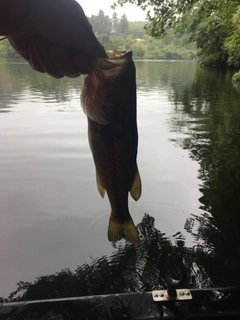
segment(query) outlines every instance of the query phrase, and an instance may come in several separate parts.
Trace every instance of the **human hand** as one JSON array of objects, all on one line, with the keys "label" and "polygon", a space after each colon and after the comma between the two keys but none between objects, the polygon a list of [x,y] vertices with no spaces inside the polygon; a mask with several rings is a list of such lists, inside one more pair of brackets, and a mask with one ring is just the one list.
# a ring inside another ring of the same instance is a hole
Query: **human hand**
[{"label": "human hand", "polygon": [[13,32],[7,35],[7,37],[13,47],[21,56],[27,60],[34,70],[41,72],[45,72],[56,78],[60,78],[64,76],[72,77],[76,77],[82,74],[88,74],[91,70],[91,59],[95,57],[105,57],[105,51],[96,38],[88,21],[80,5],[74,0],[31,0],[26,15],[19,28]]}]

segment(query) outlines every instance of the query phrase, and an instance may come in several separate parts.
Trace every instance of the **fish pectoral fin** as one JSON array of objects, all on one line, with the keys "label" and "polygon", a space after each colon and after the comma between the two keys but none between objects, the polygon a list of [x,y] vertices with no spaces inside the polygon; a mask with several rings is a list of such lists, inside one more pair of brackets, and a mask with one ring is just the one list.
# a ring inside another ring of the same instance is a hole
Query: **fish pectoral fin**
[{"label": "fish pectoral fin", "polygon": [[136,201],[140,198],[141,194],[141,180],[140,175],[138,169],[138,168],[137,166],[135,176],[132,186],[130,190],[130,193],[133,199]]},{"label": "fish pectoral fin", "polygon": [[116,219],[112,218],[111,214],[110,218],[108,230],[108,240],[111,241],[117,241],[123,238],[124,238],[128,241],[138,244],[140,243],[140,240],[135,226],[131,217],[131,216],[123,223],[118,223],[120,222]]},{"label": "fish pectoral fin", "polygon": [[103,187],[97,172],[96,170],[96,175],[97,187],[100,194],[103,199],[105,195],[105,188]]}]

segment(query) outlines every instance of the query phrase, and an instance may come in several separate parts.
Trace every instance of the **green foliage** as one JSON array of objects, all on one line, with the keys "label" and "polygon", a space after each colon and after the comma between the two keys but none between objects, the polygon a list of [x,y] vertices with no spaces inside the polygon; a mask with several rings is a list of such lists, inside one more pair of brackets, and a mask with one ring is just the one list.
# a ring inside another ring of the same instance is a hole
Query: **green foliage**
[{"label": "green foliage", "polygon": [[198,50],[198,54],[201,58],[202,63],[208,65],[219,64],[223,64],[226,62],[227,58],[225,53],[222,49],[224,40],[226,36],[226,30],[224,26],[219,26],[214,17],[209,16],[206,20],[199,25],[196,31],[192,36],[192,40],[196,43]]},{"label": "green foliage", "polygon": [[196,51],[191,49],[187,49],[185,45],[181,42],[179,43],[180,39],[174,41],[168,45],[164,44],[164,38],[157,40],[148,37],[144,39],[136,39],[133,34],[124,37],[116,34],[111,35],[103,34],[97,35],[98,40],[102,43],[106,50],[120,50],[118,51],[133,50],[133,59],[154,59],[177,60],[191,60],[197,58]]},{"label": "green foliage", "polygon": [[0,57],[4,57],[3,58],[7,57],[14,58],[19,57],[19,55],[12,47],[7,39],[3,39],[5,40],[0,41]]},{"label": "green foliage", "polygon": [[112,26],[112,22],[109,16],[105,14],[103,10],[100,10],[98,14],[99,15],[93,15],[89,18],[89,22],[91,23],[93,30],[99,34],[103,34],[104,33],[108,34],[111,32]]},{"label": "green foliage", "polygon": [[119,34],[123,35],[127,35],[129,30],[128,20],[126,15],[124,15],[126,14],[122,15],[119,22],[119,26],[118,30]]},{"label": "green foliage", "polygon": [[119,25],[119,21],[118,16],[116,12],[114,12],[112,16],[112,33],[117,33],[118,31]]},{"label": "green foliage", "polygon": [[[104,48],[108,48],[112,47],[112,42],[109,37],[109,34],[104,33],[102,34],[98,34],[100,35],[96,34],[96,35],[99,41],[103,46]],[[113,49],[115,49],[114,47]]]},{"label": "green foliage", "polygon": [[128,20],[126,15],[124,13],[119,20],[117,13],[115,12],[113,13],[112,18],[105,14],[103,10],[100,10],[98,14],[99,15],[93,15],[89,18],[88,19],[91,24],[94,31],[95,32],[100,35],[103,34],[112,34],[125,35],[129,34],[129,25]]},{"label": "green foliage", "polygon": [[193,12],[191,17],[187,19],[183,25],[185,29],[189,31],[190,36],[190,40],[194,41],[198,49],[198,54],[201,58],[202,63],[209,65],[213,65],[226,64],[228,58],[226,53],[223,47],[225,40],[228,36],[231,29],[231,18],[236,9],[236,1],[220,1],[212,0],[210,1],[205,1],[199,2]]},{"label": "green foliage", "polygon": [[118,4],[122,6],[127,3],[135,4],[145,10],[148,23],[145,28],[150,35],[156,38],[161,38],[170,30],[180,31],[183,34],[188,33],[188,41],[195,42],[198,50],[198,55],[204,64],[213,65],[221,65],[227,63],[236,67],[240,66],[240,51],[239,47],[240,39],[239,25],[240,17],[240,11],[237,10],[240,4],[239,0],[185,0],[116,0],[113,6],[115,9]]},{"label": "green foliage", "polygon": [[135,42],[132,48],[133,52],[133,56],[134,58],[138,58],[142,59],[144,56],[146,48],[145,47],[144,43],[137,41],[139,42]]},{"label": "green foliage", "polygon": [[240,82],[240,70],[234,74],[232,78],[233,81]]},{"label": "green foliage", "polygon": [[122,51],[127,50],[132,50],[134,59],[196,59],[195,47],[193,45],[189,45],[190,49],[186,48],[185,40],[182,35],[175,35],[171,30],[162,39],[154,40],[152,37],[146,36],[145,22],[128,22],[127,16],[123,15],[119,18],[116,12],[114,12],[111,18],[105,15],[101,9],[97,15],[92,15],[89,19],[100,43],[103,45],[106,50],[118,50]]},{"label": "green foliage", "polygon": [[134,35],[135,38],[139,38],[140,39],[144,38],[144,37],[146,33],[146,31],[144,29],[145,22],[129,22],[129,34]]},{"label": "green foliage", "polygon": [[118,0],[113,4],[112,8],[115,9],[118,4],[122,6],[127,3],[135,4],[141,8],[146,12],[146,20],[150,22],[145,26],[145,27],[149,34],[150,34],[154,37],[161,37],[167,33],[167,30],[171,29],[177,23],[181,21],[184,13],[190,11],[195,3],[199,1],[195,0],[178,0],[177,2],[174,0]]},{"label": "green foliage", "polygon": [[224,46],[225,49],[228,54],[228,64],[231,65],[235,67],[240,67],[240,23],[239,25],[240,17],[240,7],[239,5],[237,12],[233,16],[231,21],[232,23],[232,28],[231,35],[227,38],[225,39]]}]

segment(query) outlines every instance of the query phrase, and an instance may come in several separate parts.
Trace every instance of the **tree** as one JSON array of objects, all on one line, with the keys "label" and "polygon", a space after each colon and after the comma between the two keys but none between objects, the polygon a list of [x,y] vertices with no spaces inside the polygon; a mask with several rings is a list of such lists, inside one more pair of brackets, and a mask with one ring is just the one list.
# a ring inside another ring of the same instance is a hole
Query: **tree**
[{"label": "tree", "polygon": [[240,53],[239,55],[240,49],[240,23],[239,25],[240,17],[240,7],[239,5],[237,12],[233,16],[231,21],[233,26],[231,34],[228,38],[226,38],[224,43],[224,47],[228,55],[228,61],[229,65],[231,65],[235,67],[240,67]]},{"label": "tree", "polygon": [[90,22],[93,28],[94,32],[96,32],[99,34],[104,34],[102,33],[110,34],[112,25],[110,17],[107,15],[105,15],[103,10],[99,10],[99,11],[98,15],[93,15],[89,18],[89,22]]},{"label": "tree", "polygon": [[0,41],[0,57],[7,57],[16,58],[21,56],[17,53],[18,52],[14,50],[10,44],[10,43],[7,39],[3,39],[5,40]]},{"label": "tree", "polygon": [[142,39],[146,33],[144,29],[145,22],[141,21],[137,22],[136,21],[132,22],[130,20],[129,25],[129,34],[133,34],[135,37],[136,38]]},{"label": "tree", "polygon": [[122,35],[127,35],[129,30],[128,21],[127,16],[124,14],[123,14],[120,19],[119,26],[119,33]]},{"label": "tree", "polygon": [[180,0],[176,2],[175,0],[118,0],[111,7],[115,9],[118,4],[122,6],[127,3],[135,4],[141,8],[146,12],[146,18],[150,24],[146,25],[146,29],[153,37],[162,37],[166,32],[170,28],[176,25],[176,23],[181,21],[184,13],[189,11],[193,6],[197,2],[201,2],[197,0]]},{"label": "tree", "polygon": [[144,55],[145,51],[145,47],[143,43],[141,42],[135,42],[135,44],[133,46],[133,50],[134,58],[138,58],[142,59]]},{"label": "tree", "polygon": [[112,16],[112,33],[114,33],[118,34],[119,28],[119,21],[118,16],[116,12],[114,12]]},{"label": "tree", "polygon": [[[146,11],[146,17],[149,22],[145,27],[145,28],[150,35],[157,38],[162,37],[167,33],[167,31],[172,29],[189,34],[188,40],[196,43],[198,49],[198,53],[202,60],[206,64],[222,64],[227,63],[229,51],[225,52],[224,45],[225,39],[231,36],[234,22],[233,14],[235,14],[240,2],[239,0],[221,0],[223,1],[215,0],[142,0],[117,0],[113,6],[114,8],[118,4],[122,6],[126,3],[136,4]],[[240,57],[240,53],[236,53],[238,57]]]}]

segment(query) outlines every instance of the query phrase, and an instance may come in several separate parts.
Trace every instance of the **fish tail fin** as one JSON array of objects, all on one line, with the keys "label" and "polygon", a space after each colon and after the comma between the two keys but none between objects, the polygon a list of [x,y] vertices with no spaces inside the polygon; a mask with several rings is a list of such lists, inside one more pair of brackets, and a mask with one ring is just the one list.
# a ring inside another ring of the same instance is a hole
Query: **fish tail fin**
[{"label": "fish tail fin", "polygon": [[131,217],[131,215],[128,220],[126,220],[123,224],[123,237],[127,240],[134,243],[138,244],[140,243],[140,239],[137,232],[136,228]]},{"label": "fish tail fin", "polygon": [[141,242],[140,241],[136,228],[130,215],[129,215],[128,219],[121,223],[118,220],[113,218],[111,213],[108,230],[108,240],[111,241],[117,241],[123,238],[133,243],[139,244]]}]

